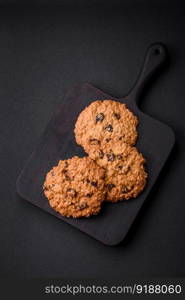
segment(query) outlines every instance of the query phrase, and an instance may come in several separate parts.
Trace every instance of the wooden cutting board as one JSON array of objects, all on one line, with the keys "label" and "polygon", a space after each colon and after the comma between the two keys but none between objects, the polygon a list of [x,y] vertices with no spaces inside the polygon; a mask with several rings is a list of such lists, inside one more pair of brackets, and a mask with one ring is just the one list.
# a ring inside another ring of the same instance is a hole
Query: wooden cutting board
[{"label": "wooden cutting board", "polygon": [[[20,196],[45,211],[70,224],[107,245],[115,245],[123,240],[147,197],[172,149],[175,140],[173,131],[166,125],[156,120],[142,112],[137,105],[140,94],[147,85],[152,76],[164,64],[166,57],[166,49],[162,44],[158,43],[151,45],[148,49],[145,58],[139,77],[134,87],[126,97],[119,99],[107,94],[88,83],[76,86],[69,91],[66,95],[65,104],[60,105],[44,132],[37,147],[32,154],[17,180],[17,190]],[[46,173],[61,159],[66,159],[75,155],[82,156],[86,155],[81,147],[76,144],[73,131],[76,120],[80,112],[91,102],[100,99],[111,99],[125,103],[139,118],[139,127],[138,125],[139,137],[136,147],[143,153],[147,161],[148,181],[147,186],[141,194],[137,198],[115,204],[105,203],[100,214],[86,219],[79,219],[65,218],[50,208],[47,200],[43,194],[42,186]]]}]

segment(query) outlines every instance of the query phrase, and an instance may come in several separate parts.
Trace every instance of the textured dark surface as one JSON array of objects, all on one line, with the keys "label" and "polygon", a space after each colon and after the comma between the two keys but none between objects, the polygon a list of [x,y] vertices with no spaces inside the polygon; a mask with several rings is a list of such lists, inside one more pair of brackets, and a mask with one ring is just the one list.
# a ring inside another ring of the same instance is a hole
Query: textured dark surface
[{"label": "textured dark surface", "polygon": [[[0,14],[0,34],[1,38],[0,57],[1,66],[0,73],[0,91],[1,107],[0,130],[0,169],[1,195],[0,214],[1,248],[0,252],[1,266],[0,271],[1,275],[33,277],[68,277],[72,278],[89,277],[119,278],[129,276],[135,277],[152,276],[185,276],[184,256],[185,248],[184,236],[185,232],[184,161],[185,149],[184,142],[185,136],[184,131],[185,92],[184,85],[185,75],[184,9],[182,5],[155,5],[148,7],[145,0],[141,6],[132,0],[132,5],[102,10],[98,9],[76,10],[69,8],[1,9]],[[37,144],[40,136],[53,113],[61,102],[65,93],[70,86],[88,81],[110,94],[119,97],[127,93],[136,78],[147,46],[156,40],[164,42],[168,47],[170,55],[170,64],[142,98],[141,107],[144,112],[169,125],[174,129],[177,141],[175,148],[141,212],[124,242],[116,247],[107,247],[68,225],[36,208],[17,196],[15,182],[27,159]]]}]

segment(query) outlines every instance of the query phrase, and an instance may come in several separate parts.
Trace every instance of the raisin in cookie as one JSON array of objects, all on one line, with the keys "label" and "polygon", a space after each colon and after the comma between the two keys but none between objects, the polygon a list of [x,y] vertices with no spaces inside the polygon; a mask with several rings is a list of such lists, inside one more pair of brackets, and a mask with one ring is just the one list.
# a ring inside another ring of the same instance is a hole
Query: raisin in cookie
[{"label": "raisin in cookie", "polygon": [[131,111],[127,109],[125,104],[116,101],[110,100],[102,100],[98,101],[93,102],[81,112],[79,116],[75,125],[75,136],[77,143],[83,147],[88,154],[91,146],[96,145],[100,147],[110,143],[114,143],[118,141],[122,141],[130,145],[134,145],[136,143],[137,135],[137,131],[138,119]]},{"label": "raisin in cookie", "polygon": [[104,178],[105,174],[105,170],[99,166],[92,160],[88,157],[80,158],[76,156],[70,159],[61,161],[60,160],[57,166],[52,168],[47,175],[43,187],[45,196],[48,198],[49,203],[52,208],[64,216],[77,218],[80,217],[87,217],[91,215],[97,214],[100,210],[102,201],[104,200],[105,195]]},{"label": "raisin in cookie", "polygon": [[107,193],[106,200],[112,202],[116,202],[122,200],[127,200],[130,198],[135,198],[143,189],[146,183],[147,175],[144,166],[145,160],[141,153],[138,152],[136,148],[128,145],[122,141],[112,144],[108,144],[100,149],[95,146],[91,147],[89,152],[89,156],[100,166],[106,168],[105,184],[107,188]]}]

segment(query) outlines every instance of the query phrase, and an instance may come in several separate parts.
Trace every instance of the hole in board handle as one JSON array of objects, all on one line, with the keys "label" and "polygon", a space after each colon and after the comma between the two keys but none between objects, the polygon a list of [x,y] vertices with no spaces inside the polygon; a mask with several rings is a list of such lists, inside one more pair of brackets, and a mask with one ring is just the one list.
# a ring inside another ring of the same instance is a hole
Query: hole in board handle
[{"label": "hole in board handle", "polygon": [[156,48],[154,49],[154,53],[157,57],[157,55],[161,54],[161,49],[160,48]]}]

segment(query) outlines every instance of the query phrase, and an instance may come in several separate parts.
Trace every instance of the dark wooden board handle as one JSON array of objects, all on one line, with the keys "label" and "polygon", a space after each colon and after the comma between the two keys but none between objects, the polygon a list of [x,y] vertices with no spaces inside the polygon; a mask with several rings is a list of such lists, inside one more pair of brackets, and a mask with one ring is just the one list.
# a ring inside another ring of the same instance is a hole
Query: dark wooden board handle
[{"label": "dark wooden board handle", "polygon": [[131,90],[125,98],[129,98],[128,99],[136,104],[138,104],[138,100],[141,93],[144,87],[148,82],[151,78],[159,69],[164,63],[166,61],[167,53],[166,47],[161,43],[155,43],[150,45],[146,52],[143,64],[140,72],[135,84]]}]

